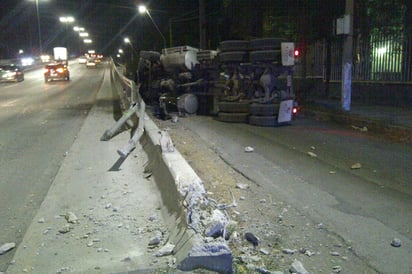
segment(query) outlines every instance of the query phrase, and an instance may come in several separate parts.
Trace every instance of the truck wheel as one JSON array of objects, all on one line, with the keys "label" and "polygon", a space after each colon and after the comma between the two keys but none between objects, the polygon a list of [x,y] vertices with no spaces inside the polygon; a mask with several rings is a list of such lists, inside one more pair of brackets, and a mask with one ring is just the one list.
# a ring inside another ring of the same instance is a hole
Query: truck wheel
[{"label": "truck wheel", "polygon": [[221,52],[218,56],[220,62],[242,62],[247,61],[247,52],[245,51],[233,51],[229,52]]},{"label": "truck wheel", "polygon": [[236,123],[247,123],[249,114],[247,113],[235,113],[219,112],[216,119],[219,121],[225,122]]},{"label": "truck wheel", "polygon": [[259,39],[254,39],[250,41],[250,50],[254,51],[261,50],[277,50],[281,49],[281,43],[286,41],[285,39],[281,38],[263,38]]},{"label": "truck wheel", "polygon": [[280,104],[265,104],[253,103],[251,106],[251,115],[256,116],[274,116],[278,115]]},{"label": "truck wheel", "polygon": [[259,51],[254,51],[250,52],[250,56],[249,58],[251,62],[256,62],[275,61],[281,61],[281,50],[263,50]]},{"label": "truck wheel", "polygon": [[255,116],[253,115],[249,117],[249,124],[258,126],[269,127],[273,127],[273,126],[277,125],[277,116]]},{"label": "truck wheel", "polygon": [[219,111],[229,113],[249,113],[250,109],[250,103],[248,102],[220,102],[219,101],[218,106]]},{"label": "truck wheel", "polygon": [[219,46],[219,50],[223,52],[230,51],[247,51],[249,48],[249,41],[243,40],[228,40],[220,42]]}]

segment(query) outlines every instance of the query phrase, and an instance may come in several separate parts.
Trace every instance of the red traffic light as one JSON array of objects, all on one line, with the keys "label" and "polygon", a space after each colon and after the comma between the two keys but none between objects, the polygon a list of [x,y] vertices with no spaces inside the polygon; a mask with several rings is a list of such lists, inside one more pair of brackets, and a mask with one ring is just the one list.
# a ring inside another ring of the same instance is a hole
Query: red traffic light
[{"label": "red traffic light", "polygon": [[294,56],[297,57],[298,57],[300,53],[299,50],[295,49],[294,52]]}]

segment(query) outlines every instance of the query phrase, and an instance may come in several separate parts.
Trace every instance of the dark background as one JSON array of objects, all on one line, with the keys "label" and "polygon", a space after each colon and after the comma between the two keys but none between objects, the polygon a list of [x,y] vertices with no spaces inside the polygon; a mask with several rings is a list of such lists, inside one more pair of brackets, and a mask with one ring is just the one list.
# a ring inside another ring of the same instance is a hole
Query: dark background
[{"label": "dark background", "polygon": [[[41,30],[43,49],[50,52],[53,47],[67,45],[73,54],[78,54],[87,49],[72,29],[75,25],[85,27],[91,36],[93,49],[105,54],[114,54],[123,43],[123,37],[130,37],[136,50],[159,50],[164,46],[161,37],[148,16],[139,14],[136,5],[145,4],[149,9],[152,17],[165,37],[169,47],[170,43],[170,28],[173,35],[173,45],[182,45],[199,46],[199,0],[161,0],[157,1],[127,0],[38,0],[41,22]],[[334,20],[344,14],[346,0],[204,0],[206,24],[206,48],[216,49],[220,41],[231,39],[249,39],[257,37],[283,37],[303,44],[316,39],[333,39]],[[0,0],[0,58],[15,58],[19,49],[23,49],[26,53],[39,54],[39,42],[35,0]],[[355,28],[367,34],[372,28],[379,28],[385,25],[402,25],[407,29],[411,29],[412,19],[412,0],[355,0]],[[59,17],[69,15],[76,17],[76,22],[67,27],[59,21]]]}]

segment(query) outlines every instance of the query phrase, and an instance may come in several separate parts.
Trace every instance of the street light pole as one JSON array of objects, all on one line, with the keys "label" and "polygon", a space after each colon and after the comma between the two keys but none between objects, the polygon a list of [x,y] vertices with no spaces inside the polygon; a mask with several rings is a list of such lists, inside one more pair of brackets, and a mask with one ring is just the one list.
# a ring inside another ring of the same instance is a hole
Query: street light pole
[{"label": "street light pole", "polygon": [[41,35],[40,18],[39,9],[39,5],[38,1],[40,0],[35,0],[36,7],[37,21],[38,28],[39,44],[39,53],[41,56],[42,52],[42,40]]},{"label": "street light pole", "polygon": [[67,16],[65,17],[61,17],[59,18],[60,22],[64,24],[66,29],[66,49],[68,46],[68,24],[72,23],[76,20],[71,16]]},{"label": "street light pole", "polygon": [[166,48],[167,47],[166,42],[166,40],[163,34],[160,30],[158,26],[155,22],[146,6],[142,5],[139,5],[138,7],[139,13],[144,14],[142,13],[146,13],[151,20],[155,27],[159,33],[163,41],[164,48]]}]

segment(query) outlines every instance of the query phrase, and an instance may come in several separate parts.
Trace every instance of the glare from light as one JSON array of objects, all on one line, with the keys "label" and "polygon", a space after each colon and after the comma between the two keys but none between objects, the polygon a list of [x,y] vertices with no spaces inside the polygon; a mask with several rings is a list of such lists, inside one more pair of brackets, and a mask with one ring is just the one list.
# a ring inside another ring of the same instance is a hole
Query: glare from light
[{"label": "glare from light", "polygon": [[49,62],[50,60],[50,56],[48,55],[41,55],[40,57],[42,62],[45,63]]},{"label": "glare from light", "polygon": [[82,32],[78,34],[80,35],[78,36],[83,37],[87,37],[90,35],[86,32]]},{"label": "glare from light", "polygon": [[21,48],[18,52],[18,54],[23,54],[24,52]]},{"label": "glare from light", "polygon": [[117,57],[120,58],[122,56],[119,54],[117,54]]},{"label": "glare from light", "polygon": [[77,32],[84,32],[85,30],[85,28],[77,26],[73,27],[73,30]]},{"label": "glare from light", "polygon": [[124,42],[127,43],[131,43],[130,39],[126,37],[125,39],[124,37]]},{"label": "glare from light", "polygon": [[125,52],[121,49],[120,49],[117,51],[121,54]]},{"label": "glare from light", "polygon": [[138,8],[139,13],[142,14],[147,12],[147,9],[145,5],[139,5]]},{"label": "glare from light", "polygon": [[92,43],[92,40],[90,39],[84,39],[84,43],[88,44]]},{"label": "glare from light", "polygon": [[382,55],[386,53],[387,52],[387,48],[386,47],[382,47],[377,49],[377,54]]},{"label": "glare from light", "polygon": [[60,22],[65,23],[71,23],[75,21],[74,17],[70,16],[66,16],[68,17],[61,17],[59,18]]},{"label": "glare from light", "polygon": [[21,60],[22,66],[29,66],[33,64],[34,60],[33,58],[29,57],[27,58],[22,58]]}]

